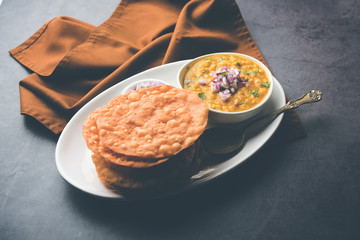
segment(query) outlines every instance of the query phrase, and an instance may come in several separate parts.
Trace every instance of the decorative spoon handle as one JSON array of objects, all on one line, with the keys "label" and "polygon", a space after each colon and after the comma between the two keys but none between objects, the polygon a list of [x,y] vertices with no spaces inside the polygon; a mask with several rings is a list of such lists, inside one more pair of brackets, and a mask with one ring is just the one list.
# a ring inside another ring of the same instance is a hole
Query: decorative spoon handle
[{"label": "decorative spoon handle", "polygon": [[281,113],[288,110],[297,108],[298,107],[303,104],[308,103],[316,102],[321,100],[322,98],[322,92],[317,90],[312,90],[308,92],[301,97],[300,98],[288,101],[283,107],[271,113],[271,115],[276,116]]},{"label": "decorative spoon handle", "polygon": [[245,129],[254,124],[257,123],[262,120],[268,120],[268,124],[269,123],[273,120],[280,114],[288,110],[294,109],[298,107],[303,104],[308,103],[317,102],[321,100],[322,98],[322,92],[317,90],[312,90],[300,97],[300,98],[288,101],[284,106],[278,109],[273,112],[254,120],[250,122],[246,125]]}]

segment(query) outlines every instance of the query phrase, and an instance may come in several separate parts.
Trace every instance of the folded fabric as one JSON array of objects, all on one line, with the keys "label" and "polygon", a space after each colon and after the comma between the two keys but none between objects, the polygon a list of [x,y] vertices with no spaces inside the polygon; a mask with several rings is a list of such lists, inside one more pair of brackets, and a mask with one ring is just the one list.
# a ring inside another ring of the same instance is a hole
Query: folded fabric
[{"label": "folded fabric", "polygon": [[[163,64],[196,57],[202,55],[215,52],[236,52],[246,54],[254,57],[266,64],[264,59],[251,36],[246,26],[236,2],[232,0],[226,0],[220,1],[210,0],[177,1],[159,0],[122,0],[110,18],[98,27],[69,17],[57,17],[44,24],[38,31],[21,45],[11,50],[10,54],[23,65],[34,72],[20,82],[20,93],[21,113],[32,116],[56,134],[61,132],[71,117],[86,103],[99,93],[119,82],[141,71]],[[286,129],[281,130],[288,140],[304,136],[305,132],[297,114],[293,111],[288,114],[283,125]]]}]

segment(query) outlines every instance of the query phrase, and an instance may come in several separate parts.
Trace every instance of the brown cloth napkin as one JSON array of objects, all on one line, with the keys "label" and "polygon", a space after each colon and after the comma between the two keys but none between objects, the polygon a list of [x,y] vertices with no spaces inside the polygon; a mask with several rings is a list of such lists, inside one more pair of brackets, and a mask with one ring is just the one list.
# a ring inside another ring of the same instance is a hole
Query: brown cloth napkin
[{"label": "brown cloth napkin", "polygon": [[[20,82],[20,91],[21,113],[32,116],[56,134],[60,133],[73,115],[87,102],[101,92],[113,85],[139,72],[159,65],[181,60],[189,59],[202,55],[215,52],[236,52],[246,54],[254,57],[266,64],[264,59],[251,36],[246,26],[236,2],[232,0],[195,0],[191,1],[167,0],[122,0],[110,18],[98,27],[86,23],[69,17],[57,17],[46,23],[32,36],[21,45],[11,50],[10,54],[19,62],[34,72]],[[283,138],[288,140],[304,136],[305,132],[299,119],[295,112],[286,115],[280,131]]]}]

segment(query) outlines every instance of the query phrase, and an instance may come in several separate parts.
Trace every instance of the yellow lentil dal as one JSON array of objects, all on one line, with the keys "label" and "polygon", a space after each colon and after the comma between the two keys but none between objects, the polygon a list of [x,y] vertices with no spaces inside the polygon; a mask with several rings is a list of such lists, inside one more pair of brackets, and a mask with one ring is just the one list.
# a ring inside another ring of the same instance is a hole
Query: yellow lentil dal
[{"label": "yellow lentil dal", "polygon": [[[269,91],[270,83],[265,71],[262,67],[255,62],[241,56],[233,55],[212,55],[200,59],[189,67],[184,79],[183,87],[193,91],[208,104],[209,108],[227,112],[238,112],[247,110],[259,104],[265,98]],[[237,79],[235,84],[233,79]],[[236,86],[231,90],[231,86]],[[231,77],[228,73],[232,73]],[[232,80],[229,84],[229,79]]]}]

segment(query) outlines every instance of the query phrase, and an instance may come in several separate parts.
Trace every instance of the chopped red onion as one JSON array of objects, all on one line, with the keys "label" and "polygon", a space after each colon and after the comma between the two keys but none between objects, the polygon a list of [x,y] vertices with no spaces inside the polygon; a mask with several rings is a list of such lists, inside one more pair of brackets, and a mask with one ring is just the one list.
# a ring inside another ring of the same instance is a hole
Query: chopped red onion
[{"label": "chopped red onion", "polygon": [[219,92],[221,87],[220,85],[222,85],[218,82],[216,82],[212,81],[210,84],[210,89],[214,92]]},{"label": "chopped red onion", "polygon": [[246,79],[240,78],[240,70],[236,68],[230,68],[230,69],[226,66],[221,66],[216,73],[211,73],[210,75],[215,79],[211,82],[210,87],[213,92],[219,92],[219,94],[222,100],[225,101],[232,95],[230,94],[235,94],[239,88],[246,87],[250,84],[245,80]]},{"label": "chopped red onion", "polygon": [[148,80],[150,81],[146,81],[138,83],[130,88],[129,88],[127,92],[131,92],[142,88],[147,88],[157,86],[164,85],[165,83],[158,81],[152,81]]},{"label": "chopped red onion", "polygon": [[198,80],[198,83],[203,86],[207,85],[208,81],[204,78],[202,78]]},{"label": "chopped red onion", "polygon": [[221,86],[226,89],[230,88],[229,87],[229,84],[226,77],[224,77],[226,76],[222,77],[222,81]]},{"label": "chopped red onion", "polygon": [[222,101],[224,101],[224,102],[228,100],[231,95],[230,91],[227,89],[226,90],[219,92],[219,95]]}]

